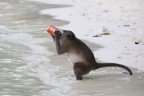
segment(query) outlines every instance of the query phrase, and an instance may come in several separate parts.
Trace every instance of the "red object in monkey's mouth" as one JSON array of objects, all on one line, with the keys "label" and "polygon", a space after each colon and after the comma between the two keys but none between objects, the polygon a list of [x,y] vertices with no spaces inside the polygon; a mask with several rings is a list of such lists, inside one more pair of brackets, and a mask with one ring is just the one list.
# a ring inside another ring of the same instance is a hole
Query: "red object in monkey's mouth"
[{"label": "red object in monkey's mouth", "polygon": [[59,31],[58,32],[60,36],[62,34],[59,29],[51,25],[51,26],[48,27],[47,31],[49,34],[54,36],[55,31]]}]

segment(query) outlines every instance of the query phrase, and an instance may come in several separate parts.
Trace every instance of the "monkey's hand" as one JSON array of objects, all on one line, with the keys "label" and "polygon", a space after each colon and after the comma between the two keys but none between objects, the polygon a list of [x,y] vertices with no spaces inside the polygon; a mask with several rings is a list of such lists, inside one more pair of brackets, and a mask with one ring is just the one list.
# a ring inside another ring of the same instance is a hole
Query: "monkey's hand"
[{"label": "monkey's hand", "polygon": [[55,38],[58,38],[59,40],[59,34],[57,30],[53,33],[55,34]]}]

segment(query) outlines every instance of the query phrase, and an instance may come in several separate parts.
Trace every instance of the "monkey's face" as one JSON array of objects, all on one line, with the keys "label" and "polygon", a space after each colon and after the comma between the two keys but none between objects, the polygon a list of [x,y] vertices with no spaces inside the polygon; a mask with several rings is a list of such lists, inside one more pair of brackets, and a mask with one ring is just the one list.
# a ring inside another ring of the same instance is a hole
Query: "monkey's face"
[{"label": "monkey's face", "polygon": [[63,41],[68,40],[69,41],[75,39],[75,34],[71,31],[67,30],[63,30],[63,32],[60,37],[60,40]]}]

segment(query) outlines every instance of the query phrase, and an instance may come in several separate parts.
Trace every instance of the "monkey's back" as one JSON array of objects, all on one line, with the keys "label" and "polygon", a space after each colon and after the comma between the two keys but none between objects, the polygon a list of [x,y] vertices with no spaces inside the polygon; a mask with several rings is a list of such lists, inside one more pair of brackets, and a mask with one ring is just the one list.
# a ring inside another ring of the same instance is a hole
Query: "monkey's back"
[{"label": "monkey's back", "polygon": [[70,50],[74,51],[71,53],[75,53],[77,56],[74,57],[78,57],[81,59],[79,60],[84,60],[84,62],[91,65],[95,64],[95,58],[93,53],[89,47],[83,42],[79,39],[75,38],[76,39],[72,40],[71,45],[74,45],[70,47],[73,48]]}]

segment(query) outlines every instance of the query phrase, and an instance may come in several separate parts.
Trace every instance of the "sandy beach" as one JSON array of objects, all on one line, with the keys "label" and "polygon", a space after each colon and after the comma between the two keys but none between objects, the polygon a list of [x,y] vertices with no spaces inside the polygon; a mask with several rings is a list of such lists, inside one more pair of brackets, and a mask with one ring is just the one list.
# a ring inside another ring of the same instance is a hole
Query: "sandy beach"
[{"label": "sandy beach", "polygon": [[[143,27],[144,23],[144,10],[143,12],[144,1],[142,0],[72,0],[17,0],[13,1],[5,0],[1,0],[0,3],[1,7],[0,16],[0,62],[0,95],[3,96],[143,96],[144,82],[144,36],[144,31]],[[133,76],[128,75],[125,70],[118,68],[106,68],[94,71],[89,74],[85,76],[83,81],[76,81],[73,71],[72,66],[68,60],[66,55],[57,55],[53,41],[49,34],[46,31],[48,26],[52,25],[51,24],[61,29],[65,29],[72,30],[76,35],[79,38],[87,44],[93,51],[97,61],[102,62],[113,62],[122,64],[128,66],[133,72]],[[109,35],[99,35],[104,33]],[[139,44],[135,44],[136,41]]]},{"label": "sandy beach", "polygon": [[[104,48],[100,50],[95,52],[97,58],[98,58],[103,61],[110,62],[118,62],[126,65],[131,66],[140,70],[144,70],[143,62],[144,54],[143,56],[144,51],[143,48],[144,42],[143,44],[144,31],[143,27],[144,19],[143,21],[144,15],[143,7],[144,3],[143,0],[133,0],[131,3],[131,0],[117,0],[119,1],[111,0],[108,1],[104,0],[91,0],[87,2],[82,0],[77,1],[75,0],[64,1],[66,0],[59,1],[57,0],[53,0],[45,1],[47,0],[43,0],[39,2],[41,2],[59,4],[61,2],[65,4],[70,4],[75,7],[73,7],[48,10],[46,9],[41,11],[41,14],[50,14],[54,16],[59,19],[66,20],[70,21],[70,24],[60,27],[64,29],[69,29],[75,32],[75,33],[79,38],[91,41],[92,42],[104,46]],[[101,36],[103,37],[97,38],[92,38],[92,36],[99,34],[103,32],[104,28],[106,28],[106,32],[110,33],[112,35]],[[136,41],[140,42],[137,46],[135,43]],[[62,11],[65,11],[65,14],[61,14]],[[110,54],[110,56],[104,55],[102,54]],[[38,0],[33,0],[36,1],[40,1]]]}]

